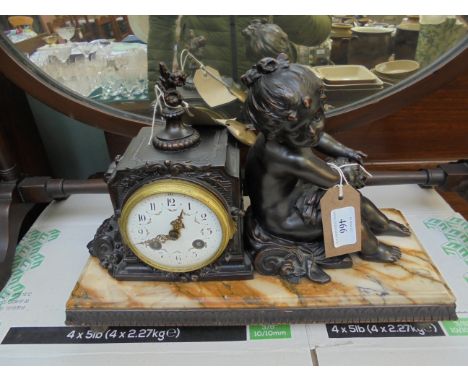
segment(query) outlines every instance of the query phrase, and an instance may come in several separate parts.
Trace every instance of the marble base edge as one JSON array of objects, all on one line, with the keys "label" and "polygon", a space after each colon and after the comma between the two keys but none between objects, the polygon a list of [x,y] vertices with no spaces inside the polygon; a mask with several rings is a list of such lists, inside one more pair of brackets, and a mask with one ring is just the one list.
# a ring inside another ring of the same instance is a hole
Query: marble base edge
[{"label": "marble base edge", "polygon": [[118,326],[215,326],[261,324],[281,324],[288,323],[292,324],[325,323],[372,323],[395,322],[432,322],[444,320],[457,320],[455,305],[420,305],[416,306],[401,306],[357,307],[330,308],[258,309],[223,309],[167,310],[66,310],[66,325],[99,327]]}]

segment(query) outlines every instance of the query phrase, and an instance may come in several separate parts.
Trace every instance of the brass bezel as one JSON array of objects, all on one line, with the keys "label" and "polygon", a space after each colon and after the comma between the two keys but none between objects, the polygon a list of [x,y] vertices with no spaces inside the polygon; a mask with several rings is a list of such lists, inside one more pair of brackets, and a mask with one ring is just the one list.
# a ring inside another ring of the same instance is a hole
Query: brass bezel
[{"label": "brass bezel", "polygon": [[[170,272],[175,272],[180,273],[193,271],[201,268],[211,263],[221,256],[224,250],[236,231],[236,227],[234,222],[226,208],[219,198],[212,192],[198,184],[187,180],[177,179],[161,179],[145,185],[134,192],[128,199],[123,206],[121,215],[118,222],[123,241],[141,261],[157,269]],[[174,193],[189,196],[199,201],[204,204],[214,212],[220,223],[222,230],[222,240],[220,246],[214,255],[201,264],[194,266],[183,268],[162,266],[153,260],[148,258],[135,246],[130,242],[127,230],[127,225],[129,214],[138,203],[149,196],[163,193]]]}]

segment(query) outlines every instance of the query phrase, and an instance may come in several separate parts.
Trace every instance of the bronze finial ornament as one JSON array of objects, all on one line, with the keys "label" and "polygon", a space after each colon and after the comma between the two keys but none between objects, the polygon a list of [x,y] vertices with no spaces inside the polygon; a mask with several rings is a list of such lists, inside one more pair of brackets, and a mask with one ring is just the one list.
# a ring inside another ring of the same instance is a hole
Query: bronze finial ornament
[{"label": "bronze finial ornament", "polygon": [[159,150],[174,151],[186,149],[199,143],[200,139],[200,134],[191,126],[186,124],[182,121],[182,117],[186,111],[183,100],[180,94],[177,90],[177,88],[185,85],[187,75],[179,71],[173,73],[168,70],[166,65],[162,61],[159,65],[160,73],[159,81],[156,85],[163,94],[156,92],[157,96],[156,102],[160,102],[159,98],[162,98],[162,115],[166,121],[164,128],[157,130],[152,141],[155,148]]},{"label": "bronze finial ornament", "polygon": [[[242,77],[242,81],[249,89],[246,105],[246,116],[259,132],[258,138],[249,151],[246,164],[245,185],[251,201],[251,206],[246,217],[246,244],[254,258],[256,270],[264,274],[278,274],[292,282],[297,282],[303,276],[320,283],[328,282],[331,278],[322,269],[352,267],[352,259],[347,255],[325,259],[320,201],[326,190],[339,183],[340,177],[336,171],[314,153],[313,149],[331,157],[327,162],[340,166],[351,163],[362,163],[365,154],[345,146],[324,132],[325,120],[323,107],[324,99],[322,83],[306,66],[289,63],[286,54],[281,54],[276,58],[263,58]],[[401,256],[400,248],[378,242],[376,234],[409,236],[410,232],[405,226],[389,219],[368,199],[361,195],[361,224],[362,249],[359,255],[362,259],[380,262],[396,262]],[[365,173],[360,166],[347,166],[342,169],[349,183],[356,188],[363,188],[366,178]]]}]

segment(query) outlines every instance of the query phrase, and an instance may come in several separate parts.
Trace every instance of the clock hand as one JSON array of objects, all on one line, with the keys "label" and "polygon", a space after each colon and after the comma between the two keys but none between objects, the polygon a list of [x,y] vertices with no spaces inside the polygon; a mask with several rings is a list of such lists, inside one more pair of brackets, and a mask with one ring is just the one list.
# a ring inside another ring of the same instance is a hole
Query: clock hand
[{"label": "clock hand", "polygon": [[160,234],[150,239],[144,241],[136,244],[144,244],[145,246],[149,246],[153,249],[158,250],[162,248],[162,244],[169,240],[173,241],[177,240],[180,236],[180,230],[185,227],[183,223],[183,219],[184,211],[182,210],[178,217],[170,223],[173,228],[168,234]]},{"label": "clock hand", "polygon": [[162,243],[164,243],[169,239],[170,241],[170,239],[169,235],[165,235],[161,234],[159,235],[158,235],[153,238],[137,243],[135,244],[142,244],[151,248],[155,250],[158,250],[162,248]]},{"label": "clock hand", "polygon": [[169,240],[177,240],[180,236],[180,230],[184,228],[185,228],[183,221],[184,210],[181,210],[181,212],[177,218],[170,223],[172,225],[173,229],[169,231],[169,236],[171,239]]}]

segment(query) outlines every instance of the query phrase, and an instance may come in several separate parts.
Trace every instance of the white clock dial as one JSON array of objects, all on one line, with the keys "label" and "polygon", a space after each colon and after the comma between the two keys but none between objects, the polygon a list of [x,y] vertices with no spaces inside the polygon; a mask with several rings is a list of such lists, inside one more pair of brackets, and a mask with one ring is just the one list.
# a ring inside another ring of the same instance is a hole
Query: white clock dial
[{"label": "white clock dial", "polygon": [[[183,272],[198,269],[208,264],[216,259],[225,247],[233,232],[227,213],[217,198],[201,187],[184,181],[166,181],[171,192],[162,191],[164,184],[160,181],[157,186],[148,185],[143,187],[141,191],[135,193],[124,207],[122,215],[121,227],[126,243],[141,260],[161,270],[177,272]],[[177,192],[179,188],[186,191]]]}]

